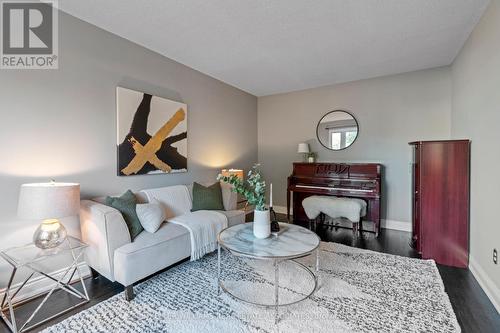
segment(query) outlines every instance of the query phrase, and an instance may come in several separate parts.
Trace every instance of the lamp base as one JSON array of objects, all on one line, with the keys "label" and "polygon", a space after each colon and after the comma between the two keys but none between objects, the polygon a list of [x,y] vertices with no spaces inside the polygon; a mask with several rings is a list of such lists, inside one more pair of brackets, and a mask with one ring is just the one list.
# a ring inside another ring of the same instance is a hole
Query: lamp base
[{"label": "lamp base", "polygon": [[33,236],[33,243],[39,248],[44,249],[48,249],[56,247],[60,245],[65,241],[67,234],[65,227],[56,219],[49,219],[42,222],[36,230]]}]

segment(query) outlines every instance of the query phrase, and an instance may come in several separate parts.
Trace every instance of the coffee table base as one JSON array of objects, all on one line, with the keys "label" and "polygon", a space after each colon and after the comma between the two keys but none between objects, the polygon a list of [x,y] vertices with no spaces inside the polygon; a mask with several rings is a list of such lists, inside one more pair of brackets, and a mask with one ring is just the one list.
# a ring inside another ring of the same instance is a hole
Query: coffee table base
[{"label": "coffee table base", "polygon": [[[298,258],[288,259],[266,259],[268,260],[272,260],[275,272],[275,281],[274,285],[275,293],[275,300],[274,304],[267,304],[249,301],[235,295],[228,289],[224,285],[220,278],[221,268],[221,248],[219,244],[218,249],[218,274],[217,279],[218,295],[223,291],[236,300],[252,305],[267,308],[275,308],[275,324],[279,323],[279,307],[287,306],[295,304],[305,300],[312,296],[316,291],[318,287],[319,267],[319,248],[315,250],[316,254],[316,274],[313,273],[309,267],[295,260]],[[314,287],[310,293],[300,299],[287,303],[279,303],[279,265],[281,261],[286,261],[294,263],[306,271],[312,278],[314,282]],[[309,253],[300,257],[304,257],[313,254]],[[252,258],[253,259],[261,259],[259,258]],[[260,260],[266,260],[265,258]]]}]

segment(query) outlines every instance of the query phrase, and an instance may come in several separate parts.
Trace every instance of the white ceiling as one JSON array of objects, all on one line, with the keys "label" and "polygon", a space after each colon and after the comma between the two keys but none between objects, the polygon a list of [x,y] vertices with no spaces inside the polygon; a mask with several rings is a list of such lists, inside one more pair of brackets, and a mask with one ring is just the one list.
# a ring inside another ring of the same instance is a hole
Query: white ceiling
[{"label": "white ceiling", "polygon": [[337,83],[447,65],[452,62],[488,4],[488,0],[247,0],[61,0],[58,4],[63,11],[148,48],[227,83],[258,96],[304,89]]}]

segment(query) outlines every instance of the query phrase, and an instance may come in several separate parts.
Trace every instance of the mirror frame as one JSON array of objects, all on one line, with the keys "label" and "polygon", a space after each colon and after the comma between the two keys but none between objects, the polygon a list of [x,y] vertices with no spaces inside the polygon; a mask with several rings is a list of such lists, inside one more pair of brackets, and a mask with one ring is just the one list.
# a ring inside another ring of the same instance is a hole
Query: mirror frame
[{"label": "mirror frame", "polygon": [[[319,143],[325,148],[332,151],[341,151],[346,149],[352,146],[356,141],[359,135],[360,128],[357,120],[352,113],[344,110],[338,109],[336,109],[328,112],[321,117],[317,124],[316,129],[316,136]],[[319,135],[319,126],[324,117],[334,112],[342,112],[346,113],[351,116],[354,120],[356,124],[357,128],[357,134],[355,138],[352,143],[348,146],[340,149],[333,149],[329,147],[328,147],[320,140]]]}]

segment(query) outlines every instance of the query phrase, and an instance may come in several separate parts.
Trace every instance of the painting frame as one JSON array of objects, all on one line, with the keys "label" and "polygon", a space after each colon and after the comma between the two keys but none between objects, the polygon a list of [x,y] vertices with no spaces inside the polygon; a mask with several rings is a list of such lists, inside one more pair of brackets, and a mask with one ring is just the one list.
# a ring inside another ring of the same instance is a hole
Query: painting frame
[{"label": "painting frame", "polygon": [[145,92],[117,86],[116,91],[116,120],[117,172],[118,176],[124,176],[179,173],[188,172],[188,108],[187,104]]}]

